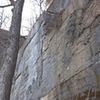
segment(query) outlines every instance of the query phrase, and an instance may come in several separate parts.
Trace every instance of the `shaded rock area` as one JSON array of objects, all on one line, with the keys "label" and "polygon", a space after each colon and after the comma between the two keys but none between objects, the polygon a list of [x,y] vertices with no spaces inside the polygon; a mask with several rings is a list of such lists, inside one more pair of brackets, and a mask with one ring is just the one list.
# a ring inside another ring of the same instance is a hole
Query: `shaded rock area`
[{"label": "shaded rock area", "polygon": [[[2,29],[0,29],[0,69],[1,67],[2,61],[4,58],[5,53],[9,45],[8,37],[10,33],[8,33],[10,32]],[[22,46],[25,40],[25,37],[21,36],[20,35],[20,39],[19,48]]]},{"label": "shaded rock area", "polygon": [[54,0],[49,7],[47,11],[43,13],[37,21],[34,27],[21,48],[20,48],[18,56],[16,68],[15,73],[13,80],[12,87],[11,96],[10,100],[100,100],[100,0]]},{"label": "shaded rock area", "polygon": [[4,57],[4,53],[9,45],[8,38],[8,31],[0,29],[0,70],[1,68],[1,64]]}]

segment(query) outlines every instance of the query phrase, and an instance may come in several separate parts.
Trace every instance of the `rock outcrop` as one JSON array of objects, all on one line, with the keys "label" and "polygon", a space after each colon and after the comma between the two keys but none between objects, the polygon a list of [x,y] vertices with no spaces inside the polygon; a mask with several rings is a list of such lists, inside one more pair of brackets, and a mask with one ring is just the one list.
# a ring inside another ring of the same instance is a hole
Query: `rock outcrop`
[{"label": "rock outcrop", "polygon": [[43,13],[37,21],[28,37],[19,51],[16,68],[14,77],[13,79],[11,96],[10,100],[87,100],[100,100],[100,0],[54,0],[51,4],[47,11]]}]

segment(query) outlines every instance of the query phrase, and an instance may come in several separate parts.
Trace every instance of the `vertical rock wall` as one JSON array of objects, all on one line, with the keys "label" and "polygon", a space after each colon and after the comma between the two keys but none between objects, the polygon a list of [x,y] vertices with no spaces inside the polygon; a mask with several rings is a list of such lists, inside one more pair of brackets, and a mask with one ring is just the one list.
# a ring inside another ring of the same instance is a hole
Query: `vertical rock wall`
[{"label": "vertical rock wall", "polygon": [[47,12],[44,12],[37,21],[35,25],[24,44],[19,51],[15,74],[13,81],[12,87],[11,98],[10,100],[84,100],[88,99],[93,100],[100,100],[100,0],[71,0],[69,3],[69,0],[54,0],[54,1],[50,7],[48,8]]}]

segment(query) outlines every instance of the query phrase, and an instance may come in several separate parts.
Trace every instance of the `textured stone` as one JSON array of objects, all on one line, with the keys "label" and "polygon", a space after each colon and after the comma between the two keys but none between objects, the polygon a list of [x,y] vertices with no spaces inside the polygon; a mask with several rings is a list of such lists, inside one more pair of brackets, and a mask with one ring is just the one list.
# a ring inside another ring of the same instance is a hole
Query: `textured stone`
[{"label": "textured stone", "polygon": [[[11,100],[83,100],[87,99],[89,94],[91,100],[94,100],[95,96],[95,92],[98,99],[99,100],[100,98],[100,44],[100,26],[99,22],[100,16],[99,8],[98,4],[99,0],[54,0],[51,5],[46,12],[41,15],[28,37],[24,44],[19,51],[15,74],[12,87],[11,96]],[[94,10],[91,10],[93,6]],[[90,93],[88,92],[91,91]]]},{"label": "textured stone", "polygon": [[8,31],[0,29],[0,69],[1,67],[2,61],[4,57],[4,53],[9,45],[8,38]]},{"label": "textured stone", "polygon": [[[3,61],[5,57],[5,53],[9,45],[8,37],[10,33],[9,32],[9,31],[1,29],[0,30],[0,67],[2,63],[2,61]],[[25,40],[25,37],[21,36],[20,35],[20,39],[19,48],[22,46]]]}]

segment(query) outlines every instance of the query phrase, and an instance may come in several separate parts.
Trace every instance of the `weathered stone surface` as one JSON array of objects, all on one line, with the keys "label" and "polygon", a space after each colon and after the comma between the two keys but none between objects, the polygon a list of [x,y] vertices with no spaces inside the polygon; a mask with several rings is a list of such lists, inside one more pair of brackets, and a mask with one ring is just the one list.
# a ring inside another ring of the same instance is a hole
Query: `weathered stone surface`
[{"label": "weathered stone surface", "polygon": [[[5,30],[1,29],[0,30],[0,67],[2,63],[3,58],[4,60],[5,54],[5,53],[9,45],[8,37],[9,33],[10,32]],[[25,40],[25,38],[26,37],[20,36],[20,40],[19,47],[20,49],[23,44]]]},{"label": "weathered stone surface", "polygon": [[8,31],[0,29],[0,68],[1,70],[1,66],[4,55],[4,53],[9,45],[8,38]]},{"label": "weathered stone surface", "polygon": [[[12,88],[11,96],[11,100],[84,100],[88,98],[90,98],[90,100],[95,100],[95,98],[100,99],[100,23],[100,11],[99,13],[100,6],[97,5],[100,3],[100,1],[98,0],[54,0],[48,10],[41,15],[31,32],[21,49],[19,51],[17,63]],[[49,31],[45,30],[48,29]]]}]

